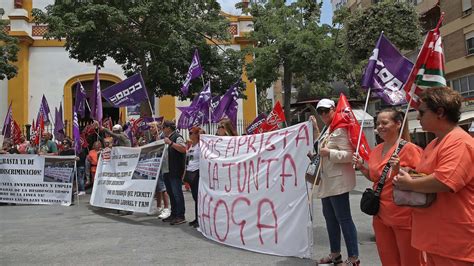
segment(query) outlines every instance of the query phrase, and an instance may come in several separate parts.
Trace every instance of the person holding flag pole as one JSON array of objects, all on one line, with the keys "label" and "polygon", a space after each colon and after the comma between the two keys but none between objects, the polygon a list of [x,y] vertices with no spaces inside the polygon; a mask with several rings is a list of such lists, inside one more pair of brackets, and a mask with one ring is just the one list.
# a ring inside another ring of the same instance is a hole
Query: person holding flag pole
[{"label": "person holding flag pole", "polygon": [[[421,161],[421,148],[411,143],[408,129],[405,124],[406,116],[404,112],[394,109],[384,109],[377,115],[377,131],[383,142],[375,147],[372,151],[369,160],[362,159],[357,148],[353,158],[354,166],[370,181],[374,182],[373,189],[365,192],[361,201],[361,209],[366,213],[373,216],[373,225],[379,257],[383,265],[423,265],[423,260],[421,252],[411,246],[411,208],[396,206],[393,200],[393,187],[391,183],[392,179],[398,172],[398,166],[414,168]],[[403,90],[403,85],[407,80],[412,69],[413,65],[409,60],[402,56],[399,52],[383,34],[382,32],[367,66],[362,81],[362,87],[368,88],[368,93],[365,108],[366,109],[372,87],[376,96],[382,99],[389,105],[397,105],[405,103],[405,94]],[[367,200],[372,193],[377,196],[376,205],[370,204],[371,208],[367,209]],[[359,135],[358,144],[361,140],[362,129]],[[404,141],[400,142],[399,136],[403,136]],[[376,211],[372,211],[374,207],[378,207]]]},{"label": "person holding flag pole", "polygon": [[429,194],[434,193],[437,197],[430,205],[424,208],[414,208],[412,216],[412,235],[411,242],[412,246],[425,252],[428,265],[473,265],[474,261],[474,213],[474,204],[472,200],[474,196],[474,141],[464,130],[457,125],[460,118],[460,111],[463,98],[459,93],[446,86],[446,81],[444,77],[444,56],[439,28],[444,15],[443,12],[436,28],[428,33],[411,74],[405,87],[409,104],[418,110],[418,118],[423,130],[434,133],[436,138],[427,145],[422,155],[424,162],[416,166],[415,173],[419,174],[418,178],[402,168],[393,180],[393,185],[397,190]]},{"label": "person holding flag pole", "polygon": [[[352,166],[352,154],[354,150],[352,144],[349,140],[349,130],[352,122],[354,123],[352,111],[347,109],[348,103],[345,97],[342,93],[336,109],[334,101],[327,99],[321,99],[318,103],[316,109],[322,120],[326,126],[318,140],[317,152],[321,158],[318,172],[321,177],[317,193],[318,198],[321,198],[322,203],[323,215],[325,219],[330,245],[330,254],[320,259],[317,263],[324,264],[330,263],[335,264],[342,264],[341,245],[341,237],[340,233],[342,229],[347,248],[348,258],[345,262],[348,265],[360,265],[357,237],[357,231],[351,215],[349,200],[349,193],[355,186],[355,172]],[[352,117],[349,119],[349,110]],[[316,183],[319,178],[314,178]]]}]

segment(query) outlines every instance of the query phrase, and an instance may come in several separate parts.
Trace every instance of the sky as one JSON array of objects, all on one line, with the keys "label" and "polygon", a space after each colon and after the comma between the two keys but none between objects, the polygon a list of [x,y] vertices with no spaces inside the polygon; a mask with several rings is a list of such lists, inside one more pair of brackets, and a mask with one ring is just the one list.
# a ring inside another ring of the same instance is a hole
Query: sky
[{"label": "sky", "polygon": [[[332,25],[332,17],[333,15],[332,8],[330,0],[323,0],[323,4],[321,20],[322,23]],[[217,0],[220,4],[223,11],[235,15],[240,14],[240,10],[235,9],[235,4],[239,2],[241,2],[241,0]],[[290,2],[294,2],[291,0],[287,1]],[[320,1],[322,0],[318,0],[318,2]]]}]

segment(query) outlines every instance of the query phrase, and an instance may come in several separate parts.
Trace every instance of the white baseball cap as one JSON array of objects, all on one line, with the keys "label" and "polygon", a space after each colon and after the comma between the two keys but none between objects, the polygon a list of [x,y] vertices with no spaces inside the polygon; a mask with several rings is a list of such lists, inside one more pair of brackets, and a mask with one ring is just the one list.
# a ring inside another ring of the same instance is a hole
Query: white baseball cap
[{"label": "white baseball cap", "polygon": [[121,131],[122,130],[122,126],[118,124],[117,124],[112,127],[112,131]]},{"label": "white baseball cap", "polygon": [[334,101],[333,101],[329,99],[321,99],[318,103],[316,109],[321,108],[331,108],[335,107],[335,105]]}]

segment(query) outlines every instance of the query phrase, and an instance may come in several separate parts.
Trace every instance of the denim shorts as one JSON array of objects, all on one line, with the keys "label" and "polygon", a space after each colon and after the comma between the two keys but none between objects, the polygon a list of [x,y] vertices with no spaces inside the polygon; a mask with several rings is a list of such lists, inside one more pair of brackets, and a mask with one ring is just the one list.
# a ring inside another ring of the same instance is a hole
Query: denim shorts
[{"label": "denim shorts", "polygon": [[164,184],[163,174],[160,173],[158,177],[156,189],[156,193],[160,192],[164,192],[166,191],[165,182]]}]

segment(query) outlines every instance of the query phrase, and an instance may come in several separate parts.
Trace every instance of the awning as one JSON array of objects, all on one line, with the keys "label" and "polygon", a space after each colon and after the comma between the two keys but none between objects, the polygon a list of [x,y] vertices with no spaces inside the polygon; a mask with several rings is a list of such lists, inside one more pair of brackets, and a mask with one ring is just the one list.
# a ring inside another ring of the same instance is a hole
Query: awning
[{"label": "awning", "polygon": [[467,124],[472,121],[474,121],[474,111],[469,111],[461,113],[461,115],[460,119],[459,124]]},{"label": "awning", "polygon": [[422,127],[419,121],[419,120],[414,119],[416,120],[410,120],[408,121],[408,125],[410,133],[425,132],[422,128]]},{"label": "awning", "polygon": [[[355,116],[359,123],[360,125],[362,121],[364,118],[364,128],[370,127],[368,128],[374,128],[374,118],[368,113],[361,109],[353,109],[354,116]],[[365,120],[364,117],[364,112],[365,114]]]}]

